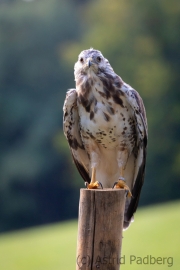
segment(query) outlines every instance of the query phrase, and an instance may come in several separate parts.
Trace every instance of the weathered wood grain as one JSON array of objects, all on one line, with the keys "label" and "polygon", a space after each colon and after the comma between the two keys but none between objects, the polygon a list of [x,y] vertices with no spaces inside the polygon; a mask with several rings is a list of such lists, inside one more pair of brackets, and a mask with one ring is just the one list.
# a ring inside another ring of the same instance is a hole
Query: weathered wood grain
[{"label": "weathered wood grain", "polygon": [[120,262],[122,238],[122,234],[124,213],[124,209],[126,194],[126,190],[116,189],[102,189],[93,190],[81,189],[80,191],[79,214],[77,247],[76,270],[93,270],[97,269],[104,270],[116,270],[120,269]]}]

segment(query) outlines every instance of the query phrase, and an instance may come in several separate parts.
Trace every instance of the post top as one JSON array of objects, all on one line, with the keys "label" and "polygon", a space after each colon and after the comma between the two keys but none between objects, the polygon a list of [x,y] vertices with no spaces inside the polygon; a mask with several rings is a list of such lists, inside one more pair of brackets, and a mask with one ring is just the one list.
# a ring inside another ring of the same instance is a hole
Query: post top
[{"label": "post top", "polygon": [[101,192],[99,191],[104,192],[120,192],[124,193],[127,191],[124,189],[117,189],[107,188],[99,189],[101,188],[96,189],[92,189],[82,188],[79,190],[87,192]]}]

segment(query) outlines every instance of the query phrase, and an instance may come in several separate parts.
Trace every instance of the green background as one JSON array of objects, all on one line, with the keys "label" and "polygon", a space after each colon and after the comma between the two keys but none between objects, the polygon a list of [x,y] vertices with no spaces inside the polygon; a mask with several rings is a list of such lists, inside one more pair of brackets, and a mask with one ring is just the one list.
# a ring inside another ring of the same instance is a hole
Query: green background
[{"label": "green background", "polygon": [[[123,232],[122,253],[122,262],[121,269],[130,269],[134,270],[139,269],[145,269],[162,270],[169,269],[178,270],[180,265],[179,246],[180,237],[179,234],[179,225],[180,219],[179,214],[180,204],[177,200],[177,202],[140,209],[136,214],[135,221],[127,231]],[[76,265],[76,250],[77,228],[77,221],[72,221],[70,222],[64,222],[54,225],[25,230],[15,233],[4,234],[0,236],[0,269],[5,270],[42,270],[75,269]],[[142,259],[148,255],[156,258],[168,258],[168,261],[164,259],[164,264],[149,264],[138,264],[137,260],[130,263],[130,258],[134,256],[142,258]]]}]

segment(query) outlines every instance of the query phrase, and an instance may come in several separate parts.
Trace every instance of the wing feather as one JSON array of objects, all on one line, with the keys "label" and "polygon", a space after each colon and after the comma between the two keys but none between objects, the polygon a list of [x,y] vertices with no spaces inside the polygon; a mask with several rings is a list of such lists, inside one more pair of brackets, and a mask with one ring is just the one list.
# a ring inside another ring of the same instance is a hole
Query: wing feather
[{"label": "wing feather", "polygon": [[144,181],[146,161],[147,143],[147,136],[148,138],[147,131],[147,121],[146,114],[143,102],[140,96],[137,91],[136,91],[129,86],[126,85],[125,91],[124,92],[126,96],[127,100],[134,111],[134,117],[136,122],[137,142],[136,147],[135,145],[134,153],[131,154],[134,155],[134,176],[132,188],[132,198],[129,200],[127,200],[126,205],[124,221],[124,228],[126,229],[129,225],[132,219],[133,219],[133,215],[136,211],[139,201],[141,191]]},{"label": "wing feather", "polygon": [[70,89],[67,93],[63,108],[64,115],[63,120],[63,125],[64,133],[66,137],[69,144],[74,162],[80,174],[84,180],[85,181],[90,183],[89,170],[89,159],[84,147],[83,143],[81,139],[79,123],[79,118],[77,106],[77,94],[76,89]]}]

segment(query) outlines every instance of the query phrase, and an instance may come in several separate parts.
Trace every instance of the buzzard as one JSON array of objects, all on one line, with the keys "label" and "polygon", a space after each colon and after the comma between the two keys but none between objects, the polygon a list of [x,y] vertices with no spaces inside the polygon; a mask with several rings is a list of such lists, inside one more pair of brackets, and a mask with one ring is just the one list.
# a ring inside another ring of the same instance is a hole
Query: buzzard
[{"label": "buzzard", "polygon": [[141,190],[144,180],[146,157],[147,135],[147,122],[145,110],[141,96],[131,86],[127,84],[116,74],[108,61],[100,51],[91,48],[81,52],[75,65],[74,70],[76,85],[76,89],[70,89],[67,93],[63,108],[64,114],[64,132],[69,144],[74,162],[80,174],[87,184],[87,188],[122,188],[127,189],[128,194],[126,201],[124,219],[124,229],[128,228],[129,224],[133,221],[133,215],[137,208]]}]

